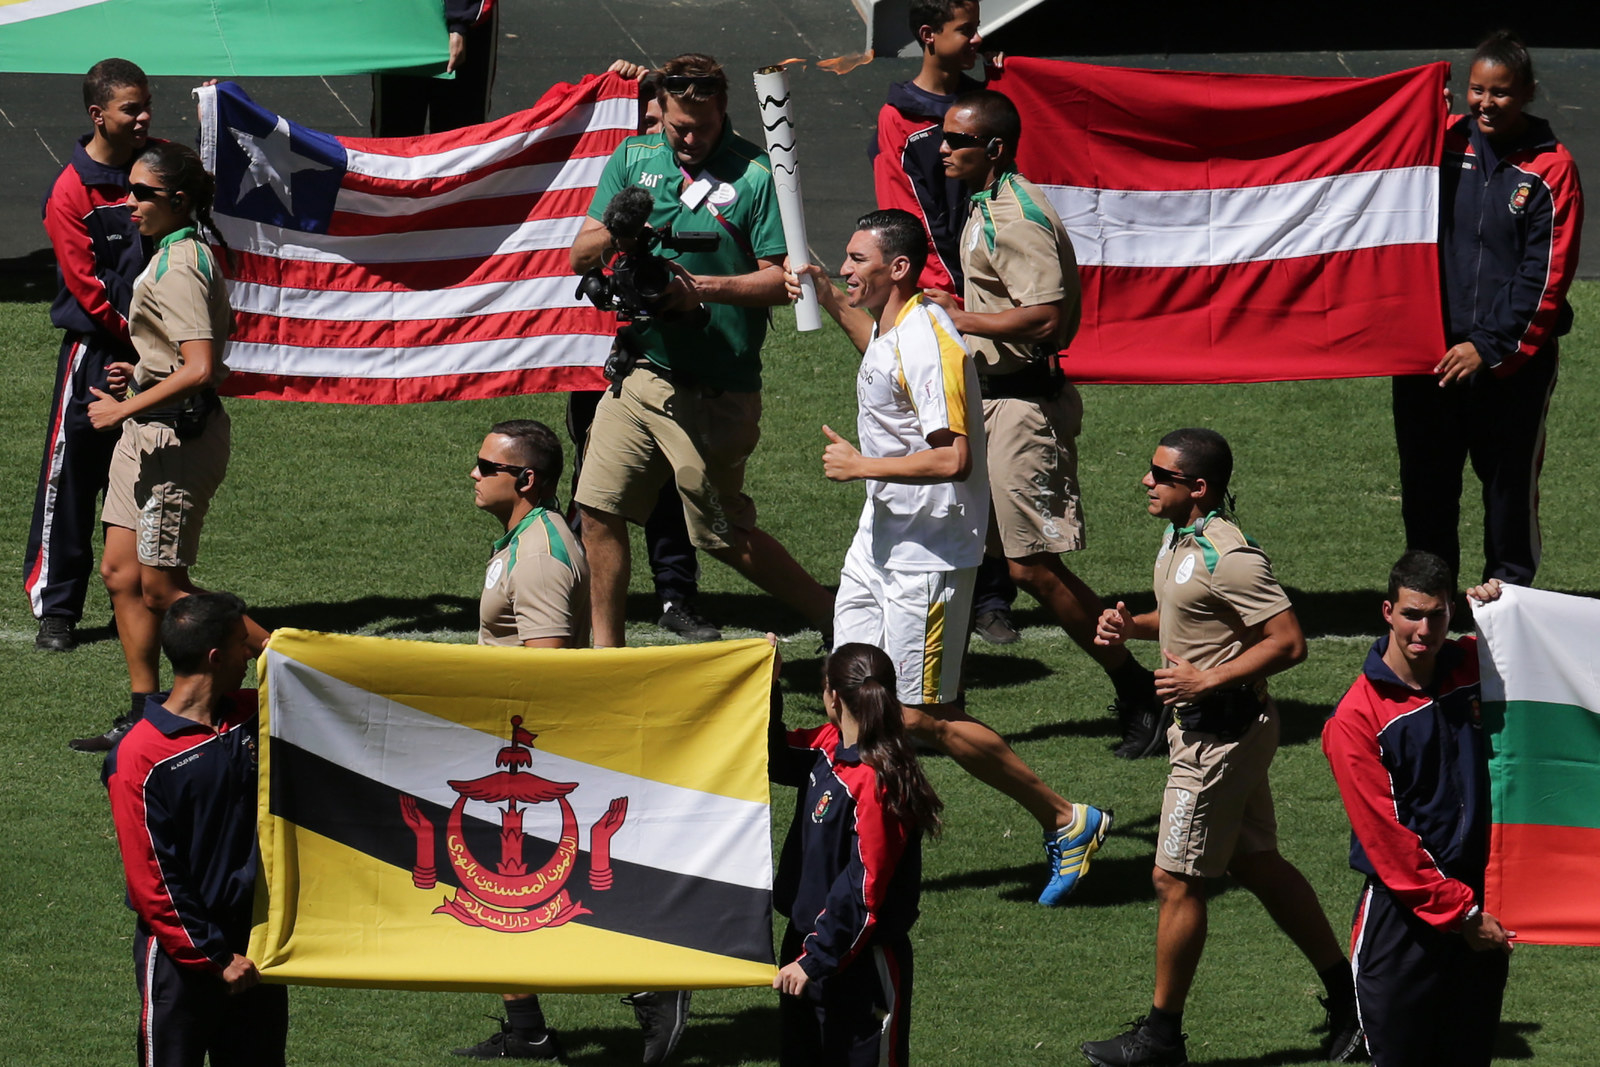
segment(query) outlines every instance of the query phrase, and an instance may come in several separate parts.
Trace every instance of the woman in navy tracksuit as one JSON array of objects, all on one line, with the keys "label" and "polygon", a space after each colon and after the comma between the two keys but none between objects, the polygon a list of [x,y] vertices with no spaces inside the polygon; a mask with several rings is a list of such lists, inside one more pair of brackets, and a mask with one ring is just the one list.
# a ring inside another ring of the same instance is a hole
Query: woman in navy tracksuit
[{"label": "woman in navy tracksuit", "polygon": [[1446,133],[1442,166],[1440,247],[1447,350],[1431,376],[1398,377],[1393,381],[1393,409],[1401,466],[1402,505],[1408,547],[1434,552],[1459,573],[1458,524],[1463,467],[1468,456],[1483,486],[1485,561],[1483,578],[1530,585],[1539,564],[1538,477],[1543,458],[1546,414],[1557,374],[1558,338],[1571,328],[1572,312],[1565,295],[1577,265],[1583,198],[1574,161],[1545,121],[1524,112],[1537,88],[1527,48],[1513,35],[1502,31],[1483,42],[1473,57],[1467,95],[1468,115],[1453,119]]},{"label": "woman in navy tracksuit", "polygon": [[783,966],[773,983],[781,992],[781,1066],[864,1067],[869,1064],[900,1065],[908,1062],[912,959],[908,933],[919,912],[922,834],[938,831],[941,803],[924,776],[903,727],[893,666],[882,649],[852,642],[833,651],[825,668],[823,698],[829,722],[816,728],[784,732],[776,714],[769,762],[772,780],[799,786],[794,821],[783,850],[775,890],[775,908],[791,920],[782,945]]}]

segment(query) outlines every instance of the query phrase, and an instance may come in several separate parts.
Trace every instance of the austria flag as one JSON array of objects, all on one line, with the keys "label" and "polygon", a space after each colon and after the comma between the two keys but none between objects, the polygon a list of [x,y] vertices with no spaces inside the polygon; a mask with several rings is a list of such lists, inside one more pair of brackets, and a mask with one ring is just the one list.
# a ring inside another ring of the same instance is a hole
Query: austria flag
[{"label": "austria flag", "polygon": [[637,124],[636,83],[606,74],[553,87],[530,109],[478,126],[408,139],[337,138],[302,126],[257,105],[233,82],[199,89],[202,157],[217,179],[216,222],[235,254],[228,290],[237,321],[225,358],[232,372],[224,391],[241,397],[389,404],[603,387],[601,368],[610,348],[617,321],[577,297],[567,257],[608,157]]},{"label": "austria flag", "polygon": [[1083,320],[1063,363],[1069,377],[1080,382],[1203,383],[1376,376],[1430,371],[1444,350],[1436,242],[1447,64],[1438,63],[1373,79],[1314,78],[1137,70],[1010,58],[990,86],[1010,96],[1024,117],[1018,160],[1020,173],[1043,187],[1072,237],[1083,288]]}]

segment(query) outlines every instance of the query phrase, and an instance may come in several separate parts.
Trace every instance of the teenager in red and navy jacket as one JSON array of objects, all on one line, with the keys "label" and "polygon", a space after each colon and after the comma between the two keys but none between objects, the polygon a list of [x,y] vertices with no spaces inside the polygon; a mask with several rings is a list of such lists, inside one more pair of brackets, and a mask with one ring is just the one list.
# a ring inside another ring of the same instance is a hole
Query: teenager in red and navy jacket
[{"label": "teenager in red and navy jacket", "polygon": [[823,698],[829,723],[810,729],[782,732],[780,699],[774,691],[774,729],[769,762],[772,781],[799,786],[794,821],[782,852],[774,893],[774,908],[790,920],[781,949],[782,968],[772,984],[780,990],[781,1067],[861,1067],[908,1062],[913,967],[908,932],[919,913],[922,835],[937,831],[940,802],[923,775],[902,724],[894,670],[886,653],[872,646],[852,642],[833,651],[825,668]]},{"label": "teenager in red and navy jacket", "polygon": [[127,60],[109,59],[96,64],[85,77],[82,91],[94,132],[82,138],[43,202],[44,224],[55,253],[60,290],[51,307],[51,322],[64,331],[24,568],[24,582],[34,616],[41,621],[35,646],[61,652],[73,648],[94,563],[92,539],[98,525],[97,498],[105,488],[116,436],[96,432],[86,414],[92,387],[105,388],[108,363],[138,361],[130,344],[127,317],[133,284],[149,257],[149,244],[137,231],[127,202],[130,161],[149,139],[150,95],[142,70]]},{"label": "teenager in red and navy jacket", "polygon": [[1459,568],[1458,524],[1463,469],[1468,456],[1483,485],[1485,561],[1483,576],[1525,586],[1533,581],[1541,554],[1537,506],[1548,406],[1558,373],[1558,337],[1570,330],[1573,312],[1565,297],[1577,266],[1583,210],[1581,189],[1574,161],[1544,121],[1523,111],[1537,90],[1531,59],[1516,37],[1500,32],[1479,46],[1470,70],[1467,99],[1470,114],[1454,120],[1447,131],[1442,165],[1440,246],[1447,350],[1431,375],[1400,377],[1393,382],[1393,408],[1401,471],[1402,507],[1408,547],[1439,554],[1455,571]]},{"label": "teenager in red and navy jacket", "polygon": [[978,61],[980,5],[977,0],[912,0],[908,13],[910,28],[922,50],[922,68],[914,79],[892,84],[878,116],[876,137],[871,149],[877,207],[905,209],[920,218],[929,234],[931,250],[918,281],[921,287],[938,289],[960,296],[963,290],[958,241],[968,210],[968,192],[962,182],[946,176],[941,153],[943,116],[958,96],[983,87],[966,74]]},{"label": "teenager in red and navy jacket", "polygon": [[257,868],[257,697],[254,690],[238,690],[249,658],[242,601],[229,593],[197,593],[171,606],[162,623],[162,644],[176,675],[171,693],[150,697],[144,718],[134,725],[107,758],[105,774],[126,880],[128,901],[137,916],[133,953],[141,1006],[137,1022],[140,1067],[200,1067],[209,1051],[213,1061],[254,1067],[282,1067],[288,1026],[286,987],[260,985],[256,964],[246,957]]},{"label": "teenager in red and navy jacket", "polygon": [[[1367,877],[1355,914],[1351,956],[1360,1018],[1374,1062],[1382,1067],[1467,1067],[1491,1062],[1513,937],[1481,906],[1491,827],[1487,751],[1479,716],[1479,672],[1475,637],[1448,639],[1455,580],[1445,561],[1431,553],[1408,551],[1393,568],[1383,612],[1390,631],[1371,647],[1364,669],[1324,728],[1322,742],[1353,829],[1350,866]],[[1478,602],[1497,599],[1502,586],[1493,580],[1467,594]]]}]

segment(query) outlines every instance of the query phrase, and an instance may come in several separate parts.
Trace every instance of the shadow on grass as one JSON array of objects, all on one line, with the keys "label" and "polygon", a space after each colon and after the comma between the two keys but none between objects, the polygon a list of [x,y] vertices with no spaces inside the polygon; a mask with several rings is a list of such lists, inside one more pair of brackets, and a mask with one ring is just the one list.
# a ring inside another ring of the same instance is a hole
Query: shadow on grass
[{"label": "shadow on grass", "polygon": [[[1324,1062],[1320,1048],[1301,1049],[1287,1049],[1252,1057],[1236,1057],[1221,1059],[1195,1059],[1191,1061],[1206,1067],[1279,1067],[1283,1065]],[[1501,1021],[1494,1045],[1494,1060],[1531,1060],[1534,1054],[1525,1036],[1537,1033],[1542,1027],[1539,1023]]]},{"label": "shadow on grass", "polygon": [[1323,726],[1334,710],[1334,705],[1326,703],[1311,703],[1295,700],[1278,700],[1280,727],[1280,747],[1293,746],[1320,739]]},{"label": "shadow on grass", "polygon": [[[1094,860],[1089,871],[1071,897],[1070,907],[1113,907],[1135,901],[1154,901],[1150,877],[1157,816],[1151,815],[1137,821],[1115,822],[1112,834],[1118,838],[1142,839],[1148,842],[1151,850],[1132,857],[1106,857],[1103,852]],[[1024,837],[1020,847],[1039,848],[1038,860],[1005,867],[972,870],[935,878],[924,878],[922,888],[927,894],[973,889],[998,889],[1000,899],[1034,904],[1043,885],[1045,873],[1043,848]]]},{"label": "shadow on grass", "polygon": [[[692,1011],[689,1023],[673,1056],[673,1062],[687,1067],[737,1065],[759,1057],[762,1049],[775,1058],[777,1050],[778,1017],[777,996],[774,992],[772,1005],[746,1009],[735,1013],[720,1012],[702,1013]],[[567,1050],[564,1060],[571,1063],[636,1063],[643,1047],[639,1029],[631,1025],[558,1031],[560,1039]]]},{"label": "shadow on grass", "polygon": [[1521,1022],[1501,1020],[1494,1044],[1494,1059],[1526,1060],[1534,1058],[1534,1053],[1526,1037],[1538,1033],[1542,1028],[1542,1024],[1530,1022]]},{"label": "shadow on grass", "polygon": [[1220,1059],[1210,1059],[1192,1058],[1191,1063],[1202,1064],[1206,1067],[1283,1067],[1283,1065],[1317,1063],[1326,1061],[1319,1047],[1310,1048],[1281,1050],[1252,1057],[1235,1057]]},{"label": "shadow on grass", "polygon": [[314,602],[256,607],[250,613],[266,628],[297,627],[337,633],[351,633],[369,629],[379,635],[412,632],[452,631],[476,632],[478,624],[478,598],[455,594],[436,593],[417,597],[368,596],[340,602]]}]

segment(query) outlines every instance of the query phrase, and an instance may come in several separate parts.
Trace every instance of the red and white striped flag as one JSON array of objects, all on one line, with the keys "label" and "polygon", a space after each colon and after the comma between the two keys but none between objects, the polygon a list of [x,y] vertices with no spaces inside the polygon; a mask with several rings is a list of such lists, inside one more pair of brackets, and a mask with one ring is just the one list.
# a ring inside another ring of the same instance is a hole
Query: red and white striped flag
[{"label": "red and white striped flag", "polygon": [[200,90],[202,155],[219,182],[215,219],[236,255],[228,287],[237,322],[227,354],[229,395],[329,402],[388,403],[465,399],[598,387],[617,322],[578,297],[567,257],[608,156],[637,125],[636,84],[611,74],[553,87],[531,109],[467,129],[404,139],[343,138],[310,130],[257,106],[232,82]]},{"label": "red and white striped flag", "polygon": [[1438,63],[1373,79],[1315,78],[1138,70],[1011,58],[991,86],[1010,97],[1024,116],[1018,170],[1045,190],[1071,235],[1084,291],[1083,320],[1063,365],[1073,381],[1163,383],[1240,382],[1428,373],[1444,351],[1437,251],[1439,179],[1448,64]]}]

